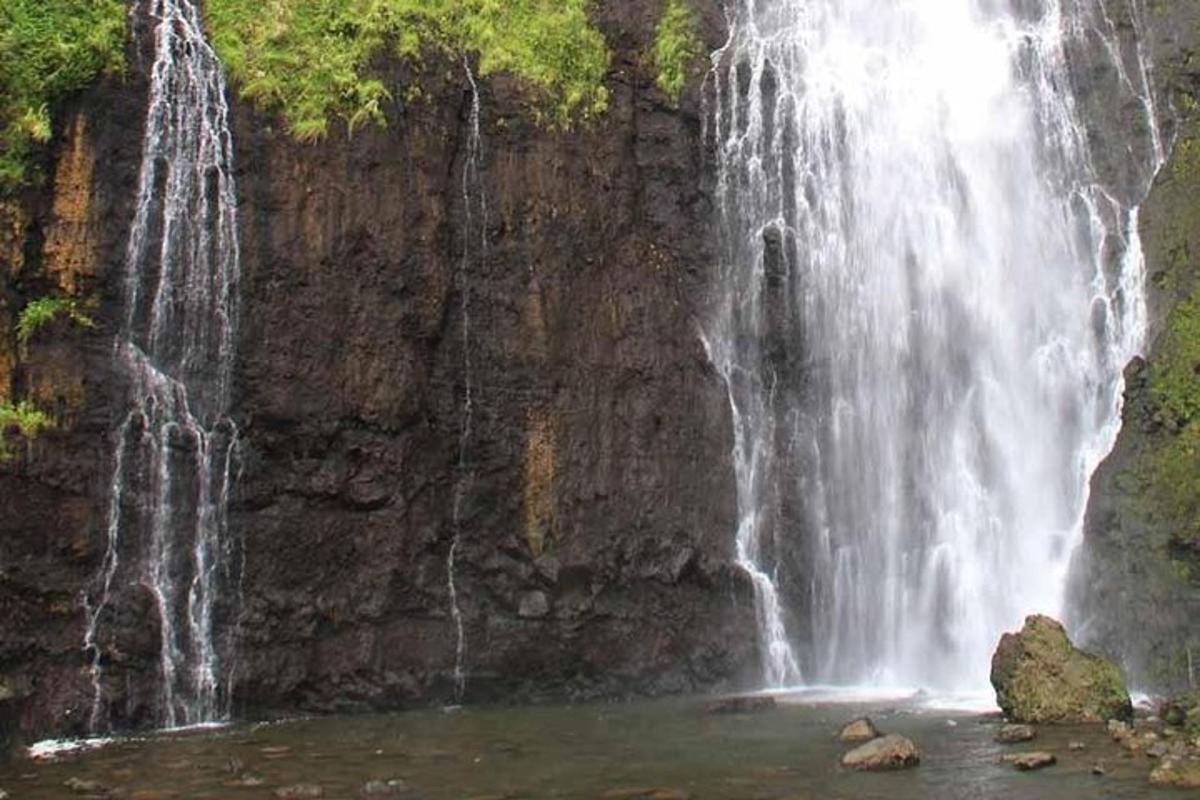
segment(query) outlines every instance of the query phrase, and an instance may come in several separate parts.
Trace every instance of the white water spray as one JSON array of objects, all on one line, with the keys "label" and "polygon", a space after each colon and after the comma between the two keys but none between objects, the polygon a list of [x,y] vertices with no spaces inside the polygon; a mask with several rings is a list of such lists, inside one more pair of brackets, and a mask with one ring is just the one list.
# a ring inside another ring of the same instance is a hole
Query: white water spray
[{"label": "white water spray", "polygon": [[144,14],[157,23],[135,217],[129,234],[123,283],[124,320],[113,352],[117,370],[126,382],[128,411],[115,433],[105,554],[94,599],[85,597],[87,628],[84,645],[92,664],[95,686],[91,725],[96,732],[109,724],[103,680],[104,650],[99,635],[115,597],[127,589],[115,580],[121,574],[150,593],[158,616],[160,643],[157,721],[168,728],[227,718],[230,699],[228,668],[231,629],[217,631],[216,615],[223,589],[240,565],[227,532],[227,514],[238,435],[229,413],[239,272],[235,182],[225,83],[217,57],[204,38],[199,10],[190,0],[148,0]]},{"label": "white water spray", "polygon": [[[1090,473],[1111,447],[1119,422],[1123,366],[1144,344],[1146,316],[1136,216],[1101,185],[1076,108],[1067,53],[1071,35],[1113,24],[1104,3],[899,0],[747,0],[730,8],[730,41],[716,53],[706,88],[706,137],[716,152],[723,245],[722,289],[704,336],[712,359],[727,381],[733,412],[739,507],[737,556],[755,583],[766,685],[783,686],[800,677],[825,683],[924,686],[953,692],[986,686],[988,660],[998,636],[1032,610],[1060,614],[1069,557],[1079,541]],[[1132,77],[1114,43],[1119,74],[1146,112],[1156,159],[1162,154],[1144,60]]]}]

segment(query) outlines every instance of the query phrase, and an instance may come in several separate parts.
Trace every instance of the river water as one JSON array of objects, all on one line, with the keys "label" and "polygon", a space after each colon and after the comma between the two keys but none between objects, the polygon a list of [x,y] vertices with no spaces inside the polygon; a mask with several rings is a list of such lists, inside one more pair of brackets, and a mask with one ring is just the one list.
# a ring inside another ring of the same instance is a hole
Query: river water
[{"label": "river water", "polygon": [[[411,789],[408,798],[628,798],[652,787],[664,791],[659,797],[724,798],[920,799],[931,798],[1125,798],[1180,797],[1180,793],[1152,788],[1147,781],[1151,759],[1125,756],[1099,726],[1042,728],[1033,746],[1056,753],[1059,764],[1039,772],[1021,774],[1000,760],[1015,747],[992,742],[998,721],[993,715],[926,708],[916,701],[882,697],[862,702],[827,702],[817,691],[782,697],[777,708],[758,714],[715,715],[706,713],[706,697],[601,705],[417,711],[387,715],[303,720],[157,735],[149,739],[116,741],[100,749],[48,761],[18,760],[0,767],[0,788],[23,800],[80,797],[63,784],[70,780],[95,780],[137,799],[273,798],[277,789],[299,783],[320,785],[326,798],[356,798],[367,781],[402,779]],[[841,724],[865,712],[882,730],[910,736],[922,750],[921,766],[901,773],[862,774],[840,770],[838,760],[847,747],[833,740]],[[245,774],[261,779],[261,786],[238,785]],[[1090,772],[1098,760],[1108,769],[1102,778]],[[1085,750],[1070,751],[1068,741],[1084,741]]]}]

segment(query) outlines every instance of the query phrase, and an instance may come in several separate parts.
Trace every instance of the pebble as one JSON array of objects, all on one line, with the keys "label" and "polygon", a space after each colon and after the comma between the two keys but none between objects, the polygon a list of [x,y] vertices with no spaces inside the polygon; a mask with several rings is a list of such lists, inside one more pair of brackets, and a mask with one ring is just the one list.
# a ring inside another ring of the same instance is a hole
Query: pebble
[{"label": "pebble", "polygon": [[878,738],[881,734],[869,718],[863,717],[854,720],[843,726],[837,737],[840,742],[863,742]]},{"label": "pebble", "polygon": [[1085,750],[1087,746],[1084,742],[1080,741],[1069,741],[1068,747],[1070,751],[1080,751]]},{"label": "pebble", "polygon": [[275,790],[274,795],[277,800],[316,800],[324,797],[324,791],[321,786],[313,784],[297,784],[284,787]]},{"label": "pebble", "polygon": [[1092,774],[1098,776],[1102,776],[1106,774],[1106,769],[1103,762],[1097,762],[1092,766],[1091,771]]}]

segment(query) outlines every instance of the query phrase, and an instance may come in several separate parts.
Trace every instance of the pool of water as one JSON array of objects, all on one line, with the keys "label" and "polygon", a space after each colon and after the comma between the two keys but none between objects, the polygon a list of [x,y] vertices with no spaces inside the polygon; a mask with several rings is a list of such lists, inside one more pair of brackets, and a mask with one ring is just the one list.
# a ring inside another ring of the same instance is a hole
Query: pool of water
[{"label": "pool of water", "polygon": [[[123,740],[47,760],[19,758],[0,765],[0,787],[15,800],[42,800],[86,796],[66,786],[67,781],[96,781],[132,800],[273,798],[278,788],[299,783],[320,785],[329,800],[358,798],[366,781],[403,779],[416,796],[435,800],[469,798],[633,798],[639,789],[659,788],[700,800],[789,800],[812,799],[1043,798],[1179,798],[1180,792],[1153,788],[1146,781],[1153,762],[1145,756],[1129,756],[1110,740],[1100,726],[1043,728],[1030,745],[1000,746],[992,738],[999,721],[991,714],[930,708],[928,702],[877,697],[852,701],[821,693],[783,696],[775,709],[753,714],[706,714],[707,699],[699,698],[563,707],[477,708],[420,711],[363,717],[310,719],[192,731]],[[922,751],[921,766],[904,772],[867,774],[840,770],[838,760],[847,747],[833,738],[842,723],[868,713],[882,730],[912,737]],[[1019,773],[1000,759],[1015,749],[1039,749],[1054,752],[1060,763],[1039,772]],[[1095,763],[1102,762],[1107,774],[1092,775]],[[1084,742],[1084,750],[1070,750],[1070,741]]]}]

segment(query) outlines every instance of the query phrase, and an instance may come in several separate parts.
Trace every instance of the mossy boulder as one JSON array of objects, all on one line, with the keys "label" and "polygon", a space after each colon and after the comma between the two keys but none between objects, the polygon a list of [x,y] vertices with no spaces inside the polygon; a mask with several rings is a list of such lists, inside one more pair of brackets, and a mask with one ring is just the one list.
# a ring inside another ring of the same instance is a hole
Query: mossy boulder
[{"label": "mossy boulder", "polygon": [[1170,726],[1184,728],[1189,735],[1200,736],[1200,690],[1190,690],[1176,695],[1163,702],[1159,709],[1159,714],[1163,721]]},{"label": "mossy boulder", "polygon": [[1132,703],[1118,667],[1109,660],[1080,650],[1072,644],[1061,624],[1050,617],[1035,615],[1026,618],[1023,630],[1003,635],[992,659],[991,680],[996,692],[998,705],[1011,720],[1028,723],[1067,723],[1100,722],[1109,719],[1128,719],[1132,717]]}]

